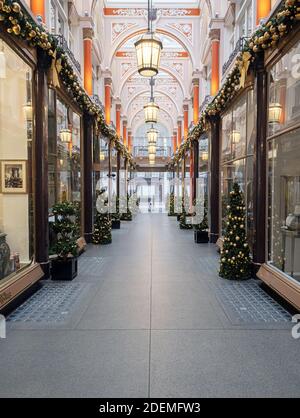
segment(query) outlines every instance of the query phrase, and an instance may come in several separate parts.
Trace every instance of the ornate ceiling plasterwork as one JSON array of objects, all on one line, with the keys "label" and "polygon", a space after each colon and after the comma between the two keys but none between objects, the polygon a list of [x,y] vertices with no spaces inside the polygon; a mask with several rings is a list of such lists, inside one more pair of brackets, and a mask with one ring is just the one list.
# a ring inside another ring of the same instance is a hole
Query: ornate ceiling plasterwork
[{"label": "ornate ceiling plasterwork", "polygon": [[[158,17],[183,17],[200,16],[200,8],[158,8]],[[145,8],[104,8],[104,14],[108,16],[137,17],[147,17],[148,13]]]},{"label": "ornate ceiling plasterwork", "polygon": [[121,35],[129,29],[130,29],[136,26],[136,24],[132,23],[116,22],[118,23],[112,23],[111,28],[111,38],[112,42],[116,41]]},{"label": "ornate ceiling plasterwork", "polygon": [[176,22],[174,23],[166,25],[177,30],[192,44],[193,44],[193,24],[191,23],[180,23]]}]

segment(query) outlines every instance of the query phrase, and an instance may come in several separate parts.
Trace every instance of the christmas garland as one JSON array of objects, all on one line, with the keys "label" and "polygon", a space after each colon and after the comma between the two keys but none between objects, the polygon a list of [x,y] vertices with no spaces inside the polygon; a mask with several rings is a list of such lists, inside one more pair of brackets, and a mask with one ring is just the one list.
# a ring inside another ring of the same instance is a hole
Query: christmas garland
[{"label": "christmas garland", "polygon": [[[248,71],[251,63],[255,62],[260,54],[264,51],[271,48],[275,48],[280,40],[286,36],[292,29],[295,23],[300,20],[300,0],[284,0],[277,12],[264,24],[260,26],[246,43],[243,49],[238,55],[232,70],[228,75],[222,87],[218,93],[208,105],[205,110],[201,113],[198,124],[191,130],[186,141],[189,149],[192,142],[198,139],[205,132],[206,122],[210,116],[219,114],[226,109],[229,102],[233,99],[240,89],[244,87]],[[187,148],[182,144],[178,151],[174,156],[168,167],[171,171],[182,157],[182,152]]]},{"label": "christmas garland", "polygon": [[6,32],[22,39],[26,41],[30,47],[37,48],[43,51],[47,54],[49,61],[49,82],[55,87],[60,86],[60,81],[63,83],[69,95],[79,107],[82,110],[95,117],[99,131],[109,139],[120,143],[119,147],[126,156],[131,165],[134,162],[132,156],[126,148],[120,141],[115,130],[106,124],[102,109],[96,104],[91,99],[81,85],[78,77],[74,71],[63,49],[58,46],[58,40],[46,30],[43,26],[36,23],[18,1],[4,0],[0,0],[0,23],[5,27]]}]

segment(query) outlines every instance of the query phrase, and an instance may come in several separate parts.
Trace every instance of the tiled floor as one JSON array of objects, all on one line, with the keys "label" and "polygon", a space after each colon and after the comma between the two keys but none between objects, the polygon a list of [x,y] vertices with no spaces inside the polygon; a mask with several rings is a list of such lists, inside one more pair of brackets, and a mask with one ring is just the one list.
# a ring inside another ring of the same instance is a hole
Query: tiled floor
[{"label": "tiled floor", "polygon": [[193,244],[192,232],[179,230],[176,220],[161,214],[141,214],[131,223],[122,223],[122,230],[113,232],[113,245],[103,247],[92,246],[80,260],[78,278],[72,283],[46,283],[44,287],[9,318],[7,340],[0,340],[0,397],[190,397],[263,396],[298,397],[300,393],[300,369],[299,358],[300,340],[293,340],[291,333],[291,316],[259,288],[259,282],[233,283],[219,279],[217,273],[218,257],[214,246]]}]

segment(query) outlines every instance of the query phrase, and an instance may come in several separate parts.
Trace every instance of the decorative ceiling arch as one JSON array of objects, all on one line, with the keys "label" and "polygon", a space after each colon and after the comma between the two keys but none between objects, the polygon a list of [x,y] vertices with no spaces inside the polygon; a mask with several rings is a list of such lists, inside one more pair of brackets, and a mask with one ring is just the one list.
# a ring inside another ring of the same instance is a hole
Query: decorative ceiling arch
[{"label": "decorative ceiling arch", "polygon": [[[138,97],[143,95],[147,93],[149,93],[149,89],[145,90],[140,91],[133,96],[128,102],[124,112],[126,114],[128,114],[129,107]],[[176,102],[168,93],[162,90],[158,89],[156,89],[155,92],[165,96],[172,102],[176,109],[177,113],[180,113],[180,110],[177,103]]]},{"label": "decorative ceiling arch", "polygon": [[[168,30],[161,28],[156,28],[156,33],[164,35],[173,39],[179,43],[188,54],[188,56],[192,63],[193,67],[195,66],[195,61],[191,45],[187,45],[186,39],[183,36],[181,32],[177,29],[173,27],[174,28],[168,28]],[[141,35],[147,32],[146,28],[141,29],[133,29],[132,32],[127,31],[124,35],[119,37],[117,45],[113,48],[109,60],[109,68],[111,68],[116,54],[127,41],[139,35]]]},{"label": "decorative ceiling arch", "polygon": [[[183,80],[180,80],[174,71],[169,67],[167,67],[163,65],[160,66],[160,67],[162,71],[163,71],[167,73],[173,77],[177,82],[180,87],[180,88],[184,97],[188,94],[187,93],[185,90]],[[129,78],[136,74],[138,74],[137,68],[134,68],[129,71],[123,81],[121,82],[119,91],[117,92],[117,96],[120,97],[121,97],[123,90]]]}]

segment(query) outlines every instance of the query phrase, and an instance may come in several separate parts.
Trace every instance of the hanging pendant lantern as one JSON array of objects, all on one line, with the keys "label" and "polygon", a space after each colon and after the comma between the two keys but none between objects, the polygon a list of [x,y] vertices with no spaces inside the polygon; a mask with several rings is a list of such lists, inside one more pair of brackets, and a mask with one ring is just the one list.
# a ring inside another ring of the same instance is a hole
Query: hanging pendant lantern
[{"label": "hanging pendant lantern", "polygon": [[136,50],[138,66],[138,71],[141,76],[148,77],[152,77],[157,75],[159,69],[161,54],[163,47],[161,40],[154,34],[148,31],[142,38],[135,42],[135,46]]},{"label": "hanging pendant lantern", "polygon": [[149,155],[152,154],[156,154],[156,144],[154,143],[149,143],[148,147],[148,151]]},{"label": "hanging pendant lantern", "polygon": [[145,118],[145,122],[148,123],[157,123],[158,119],[158,116],[159,106],[152,101],[146,105],[144,106]]},{"label": "hanging pendant lantern", "polygon": [[148,0],[148,31],[137,41],[135,43],[138,67],[138,71],[141,76],[148,77],[152,77],[158,74],[159,67],[160,63],[161,53],[163,46],[161,40],[154,34],[152,26],[153,16],[157,16],[155,12],[152,8],[152,0]]},{"label": "hanging pendant lantern", "polygon": [[156,130],[152,127],[147,133],[148,143],[151,144],[155,144],[157,143],[158,135],[158,131]]}]

